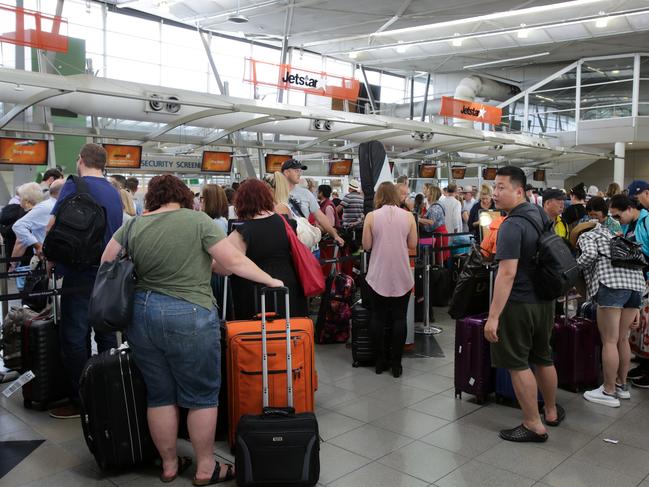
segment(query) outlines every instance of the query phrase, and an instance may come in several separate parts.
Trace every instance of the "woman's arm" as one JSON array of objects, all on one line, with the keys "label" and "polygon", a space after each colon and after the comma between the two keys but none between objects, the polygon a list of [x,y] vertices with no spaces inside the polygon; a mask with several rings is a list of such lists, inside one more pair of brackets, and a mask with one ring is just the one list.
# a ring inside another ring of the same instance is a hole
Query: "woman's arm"
[{"label": "woman's arm", "polygon": [[407,245],[410,250],[415,250],[417,246],[418,240],[417,227],[415,219],[413,215],[409,213],[410,225],[410,229],[407,238]]},{"label": "woman's arm", "polygon": [[369,212],[365,218],[363,228],[362,243],[364,251],[371,251],[373,242],[372,236],[373,216],[373,212]]},{"label": "woman's arm", "polygon": [[113,238],[111,238],[101,258],[101,263],[108,262],[116,260],[117,257],[122,248],[122,246]]}]

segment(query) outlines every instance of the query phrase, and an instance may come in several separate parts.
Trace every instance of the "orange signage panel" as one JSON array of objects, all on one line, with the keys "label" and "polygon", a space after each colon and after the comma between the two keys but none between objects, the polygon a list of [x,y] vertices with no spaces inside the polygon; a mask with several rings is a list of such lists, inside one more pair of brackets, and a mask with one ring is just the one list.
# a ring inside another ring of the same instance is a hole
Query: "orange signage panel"
[{"label": "orange signage panel", "polygon": [[204,151],[202,157],[201,171],[204,172],[230,173],[232,166],[232,154],[228,152]]},{"label": "orange signage panel", "polygon": [[460,180],[465,178],[466,170],[466,168],[452,168],[451,171],[452,175],[452,179]]},{"label": "orange signage panel", "polygon": [[422,178],[435,178],[436,174],[437,166],[433,164],[421,164],[419,167],[419,177]]},{"label": "orange signage panel", "polygon": [[281,171],[281,167],[284,162],[294,157],[292,155],[280,154],[267,154],[265,158],[265,168],[267,173],[273,173],[277,171]]},{"label": "orange signage panel", "polygon": [[0,4],[0,24],[7,26],[14,26],[16,30],[12,32],[0,32],[0,42],[7,42],[12,44],[50,51],[68,52],[68,21],[63,17],[49,15],[36,11],[4,4]]},{"label": "orange signage panel", "polygon": [[476,122],[481,122],[494,125],[500,125],[502,116],[502,109],[494,106],[470,101],[455,99],[451,97],[442,97],[440,115],[447,117],[460,118],[470,120]]},{"label": "orange signage panel", "polygon": [[13,138],[0,138],[0,164],[31,165],[46,165],[48,157],[48,142],[43,140],[17,139]]},{"label": "orange signage panel", "polygon": [[106,168],[113,168],[139,169],[141,164],[141,159],[142,147],[138,145],[128,145],[106,144],[102,144],[107,153]]},{"label": "orange signage panel", "polygon": [[333,161],[329,163],[329,176],[347,176],[351,174],[353,159],[343,159],[341,160]]},{"label": "orange signage panel", "polygon": [[360,90],[360,82],[354,78],[339,76],[320,71],[304,69],[288,64],[278,64],[246,58],[244,80],[257,86],[269,86],[276,87],[286,90],[296,90],[316,95],[352,101],[357,101]]},{"label": "orange signage panel", "polygon": [[495,180],[498,169],[499,168],[484,168],[483,171],[483,178],[486,180]]}]

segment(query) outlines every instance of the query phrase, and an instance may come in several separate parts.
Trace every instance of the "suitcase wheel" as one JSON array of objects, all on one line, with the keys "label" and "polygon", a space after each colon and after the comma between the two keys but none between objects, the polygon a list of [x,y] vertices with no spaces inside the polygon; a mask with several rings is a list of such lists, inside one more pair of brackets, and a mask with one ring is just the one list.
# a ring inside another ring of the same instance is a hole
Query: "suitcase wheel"
[{"label": "suitcase wheel", "polygon": [[461,391],[457,389],[455,391],[455,398],[460,398],[461,400],[462,395]]},{"label": "suitcase wheel", "polygon": [[357,368],[361,365],[360,364],[358,361],[354,361],[352,364],[352,367]]},{"label": "suitcase wheel", "polygon": [[25,399],[24,398],[23,403],[24,408],[28,409],[32,409],[33,405],[32,406],[32,401],[29,399]]}]

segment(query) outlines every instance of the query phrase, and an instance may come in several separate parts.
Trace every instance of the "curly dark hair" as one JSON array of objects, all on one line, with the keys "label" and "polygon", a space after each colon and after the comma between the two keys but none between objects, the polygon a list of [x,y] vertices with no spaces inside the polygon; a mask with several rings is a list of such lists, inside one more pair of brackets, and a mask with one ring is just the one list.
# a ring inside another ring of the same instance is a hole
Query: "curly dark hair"
[{"label": "curly dark hair", "polygon": [[170,203],[176,203],[180,204],[181,208],[193,209],[193,195],[190,189],[178,178],[172,175],[163,175],[153,177],[148,184],[148,190],[145,196],[145,209],[148,211],[154,211],[158,209],[163,205]]},{"label": "curly dark hair", "polygon": [[274,200],[273,195],[268,185],[263,181],[256,179],[249,179],[242,182],[235,195],[234,200],[234,206],[238,218],[244,220],[248,220],[265,211],[274,212]]}]

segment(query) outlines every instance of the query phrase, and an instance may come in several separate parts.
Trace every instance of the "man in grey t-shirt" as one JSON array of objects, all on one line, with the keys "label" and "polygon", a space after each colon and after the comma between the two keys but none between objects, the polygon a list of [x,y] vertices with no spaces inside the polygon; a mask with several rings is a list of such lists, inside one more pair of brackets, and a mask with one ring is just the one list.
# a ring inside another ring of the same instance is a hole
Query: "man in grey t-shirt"
[{"label": "man in grey t-shirt", "polygon": [[290,159],[282,164],[281,171],[288,180],[290,189],[290,199],[294,201],[302,214],[298,215],[307,218],[313,213],[315,219],[318,223],[341,247],[345,242],[339,235],[326,216],[321,210],[319,205],[314,195],[305,188],[298,186],[302,173],[307,167],[302,165],[302,163],[294,159]]},{"label": "man in grey t-shirt", "polygon": [[[557,380],[550,343],[554,319],[554,302],[541,300],[535,290],[534,276],[536,269],[533,263],[537,250],[540,234],[536,227],[540,228],[549,223],[541,208],[526,202],[525,193],[526,177],[521,168],[509,166],[498,169],[495,182],[494,199],[497,208],[508,213],[498,232],[496,259],[499,263],[493,296],[484,330],[485,337],[491,344],[491,358],[493,367],[508,369],[511,376],[514,391],[523,413],[522,424],[514,428],[500,431],[500,437],[505,440],[519,442],[545,442],[548,437],[546,426],[558,426],[565,417],[565,412],[556,402]],[[537,390],[541,391],[544,400],[543,423],[538,409]]]}]

